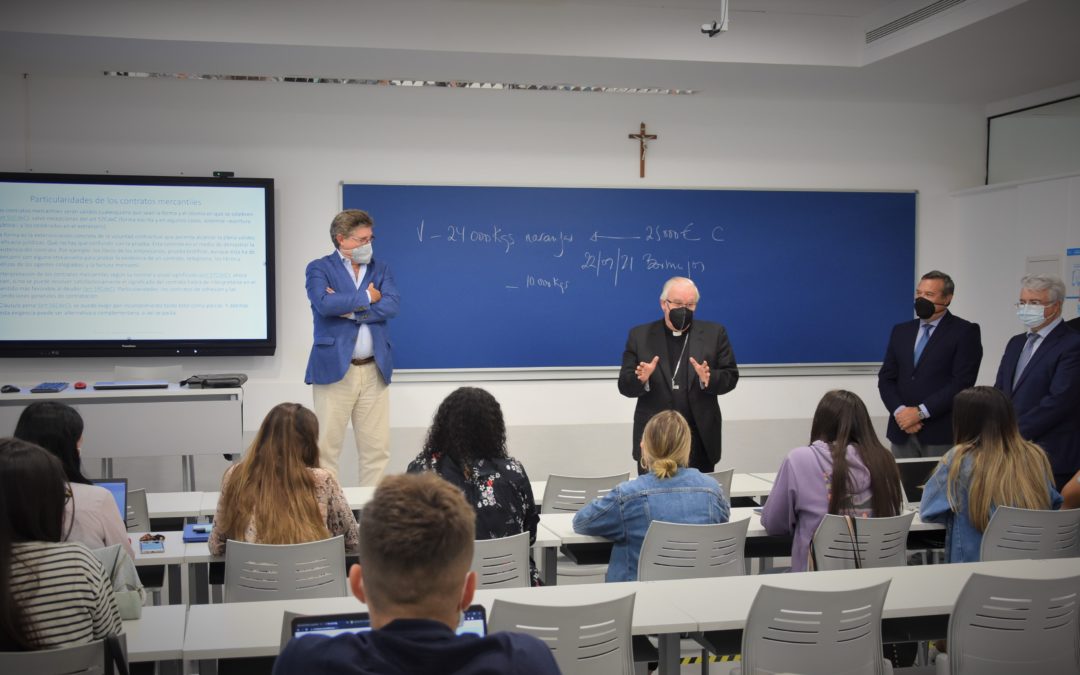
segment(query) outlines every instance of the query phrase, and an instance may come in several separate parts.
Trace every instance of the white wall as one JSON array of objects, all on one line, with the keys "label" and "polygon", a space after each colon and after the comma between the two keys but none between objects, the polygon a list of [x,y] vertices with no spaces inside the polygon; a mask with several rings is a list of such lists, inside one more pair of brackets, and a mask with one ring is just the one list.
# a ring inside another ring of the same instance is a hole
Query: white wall
[{"label": "white wall", "polygon": [[[277,180],[278,354],[271,358],[209,358],[183,364],[187,372],[248,372],[245,429],[253,431],[268,408],[281,400],[311,401],[302,381],[312,326],[303,287],[303,265],[328,251],[328,223],[339,207],[339,181],[497,184],[919,189],[918,268],[955,270],[961,291],[954,308],[969,317],[974,271],[960,264],[968,252],[953,221],[951,192],[981,183],[985,122],[978,107],[785,98],[782,91],[767,99],[732,98],[722,94],[665,97],[166,80],[131,80],[90,76],[34,75],[27,88],[18,77],[0,76],[0,170],[17,171],[209,175],[214,169],[231,170],[240,176],[271,176]],[[585,473],[628,466],[632,401],[619,397],[613,380],[545,382],[496,382],[485,384],[502,402],[511,431],[512,450],[537,477],[556,470]],[[827,388],[846,387],[862,395],[875,415],[883,415],[873,376],[748,378],[720,401],[725,417],[726,462],[745,470],[773,470],[786,450],[804,439],[815,403]],[[454,384],[398,382],[391,387],[394,468],[400,468],[414,452],[436,405]],[[16,382],[109,379],[113,362],[93,359],[38,360],[0,360],[0,380]],[[859,309],[845,304],[843,266],[828,250],[806,251],[819,273],[836,277],[835,310],[821,321],[859,321]],[[140,477],[152,489],[179,489],[178,463],[151,463],[121,462],[116,470]],[[636,146],[625,137],[643,120],[661,136],[649,149],[647,180],[638,179]],[[782,326],[787,297],[760,298],[748,287],[731,291],[759,305],[763,318]],[[209,462],[200,466],[201,487],[216,482],[222,466]],[[724,320],[710,313],[707,297],[699,311],[704,318]],[[59,255],[79,255],[58,243]],[[612,360],[617,362],[621,345],[612,345]],[[166,363],[148,358],[130,365]]]}]

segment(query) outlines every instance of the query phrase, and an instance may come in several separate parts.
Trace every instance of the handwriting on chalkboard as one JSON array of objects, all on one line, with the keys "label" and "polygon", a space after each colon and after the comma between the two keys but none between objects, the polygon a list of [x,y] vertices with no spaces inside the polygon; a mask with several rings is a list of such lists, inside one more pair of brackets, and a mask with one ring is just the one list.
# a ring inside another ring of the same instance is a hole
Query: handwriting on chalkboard
[{"label": "handwriting on chalkboard", "polygon": [[[586,248],[574,264],[576,271],[618,287],[620,277],[635,272],[650,272],[692,277],[707,272],[705,247],[724,242],[724,226],[701,229],[692,222],[684,226],[645,225],[641,230],[628,232],[593,230],[588,242],[600,245]],[[465,245],[489,248],[498,255],[514,255],[515,247],[523,245],[540,251],[547,250],[552,258],[564,259],[575,243],[575,233],[556,229],[513,233],[507,227],[496,224],[480,226],[448,224],[431,227],[422,219],[416,229],[419,244]],[[506,282],[503,287],[508,290],[549,290],[563,295],[571,288],[571,279],[567,278],[568,268],[560,268],[563,274],[536,272]],[[700,257],[685,257],[685,245],[665,253],[666,245],[684,245],[688,242],[702,249]],[[611,247],[602,246],[611,241]]]}]

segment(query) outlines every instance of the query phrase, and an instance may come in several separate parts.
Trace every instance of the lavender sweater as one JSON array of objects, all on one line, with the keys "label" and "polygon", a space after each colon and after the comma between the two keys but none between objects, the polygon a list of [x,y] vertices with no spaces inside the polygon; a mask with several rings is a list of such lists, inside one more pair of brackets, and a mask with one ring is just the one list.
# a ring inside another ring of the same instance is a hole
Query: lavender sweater
[{"label": "lavender sweater", "polygon": [[[809,545],[814,533],[828,510],[832,472],[831,456],[827,443],[816,441],[810,445],[793,449],[782,463],[772,490],[762,510],[761,522],[770,535],[793,535],[791,558],[791,572],[804,571],[808,568]],[[854,446],[848,446],[846,454],[849,470],[849,486],[854,507],[848,514],[860,517],[872,516],[869,472],[861,460]]]}]

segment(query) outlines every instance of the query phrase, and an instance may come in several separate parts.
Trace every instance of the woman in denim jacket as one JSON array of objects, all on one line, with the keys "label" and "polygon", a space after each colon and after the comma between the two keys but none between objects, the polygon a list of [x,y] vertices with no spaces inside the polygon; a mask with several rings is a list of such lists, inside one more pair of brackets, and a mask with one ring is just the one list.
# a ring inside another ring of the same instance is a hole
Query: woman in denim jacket
[{"label": "woman in denim jacket", "polygon": [[686,421],[678,412],[669,410],[657,414],[646,425],[641,442],[642,464],[649,472],[632,480],[619,484],[610,492],[582,508],[573,519],[574,532],[607,538],[614,542],[606,578],[607,582],[636,580],[641,545],[652,520],[688,524],[710,524],[728,522],[731,505],[716,480],[692,468],[687,468],[691,442],[690,430]]},{"label": "woman in denim jacket", "polygon": [[1045,452],[1036,444],[1026,441],[1019,434],[1014,409],[1004,393],[994,387],[980,386],[967,389],[956,395],[953,405],[953,423],[955,446],[947,452],[924,488],[920,508],[922,521],[946,524],[946,556],[948,562],[979,562],[982,536],[996,507],[1002,505],[1031,509],[1057,509],[1063,500],[1055,489],[1050,465]]}]

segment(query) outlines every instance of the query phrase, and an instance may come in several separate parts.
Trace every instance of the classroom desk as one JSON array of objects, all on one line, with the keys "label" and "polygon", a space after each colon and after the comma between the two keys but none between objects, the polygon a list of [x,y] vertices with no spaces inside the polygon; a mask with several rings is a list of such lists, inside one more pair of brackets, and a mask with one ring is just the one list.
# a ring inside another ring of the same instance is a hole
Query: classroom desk
[{"label": "classroom desk", "polygon": [[[134,551],[134,562],[136,566],[151,566],[162,565],[179,569],[181,605],[186,605],[189,600],[187,545],[183,540],[183,531],[164,531],[156,534],[161,534],[165,537],[164,544],[164,551],[160,553],[141,553],[139,539],[145,532],[129,532],[128,535]],[[169,575],[166,575],[166,588],[168,588],[168,581]],[[168,593],[164,602],[168,603]]]},{"label": "classroom desk", "polygon": [[205,493],[199,492],[161,492],[159,493],[147,493],[147,505],[150,518],[196,518],[202,515],[202,501]]},{"label": "classroom desk", "polygon": [[767,482],[771,484],[774,484],[778,474],[778,472],[754,472],[746,474],[753,477]]},{"label": "classroom desk", "polygon": [[[192,606],[189,611],[184,640],[183,656],[185,661],[274,656],[279,652],[283,618],[285,610],[308,614],[320,614],[365,611],[367,607],[351,596],[313,600],[271,601]],[[661,634],[661,674],[678,673],[679,652],[678,633],[696,630],[697,623],[684,612],[670,603],[662,588],[634,582],[623,584],[598,584],[557,587],[483,590],[477,592],[474,602],[485,606],[489,613],[495,598],[544,605],[582,604],[606,600],[637,592],[631,632],[635,635]]]},{"label": "classroom desk", "polygon": [[134,620],[123,620],[123,630],[126,635],[128,660],[132,662],[161,661],[180,661],[183,657],[184,636],[188,608],[183,605],[144,606],[140,619]]}]

